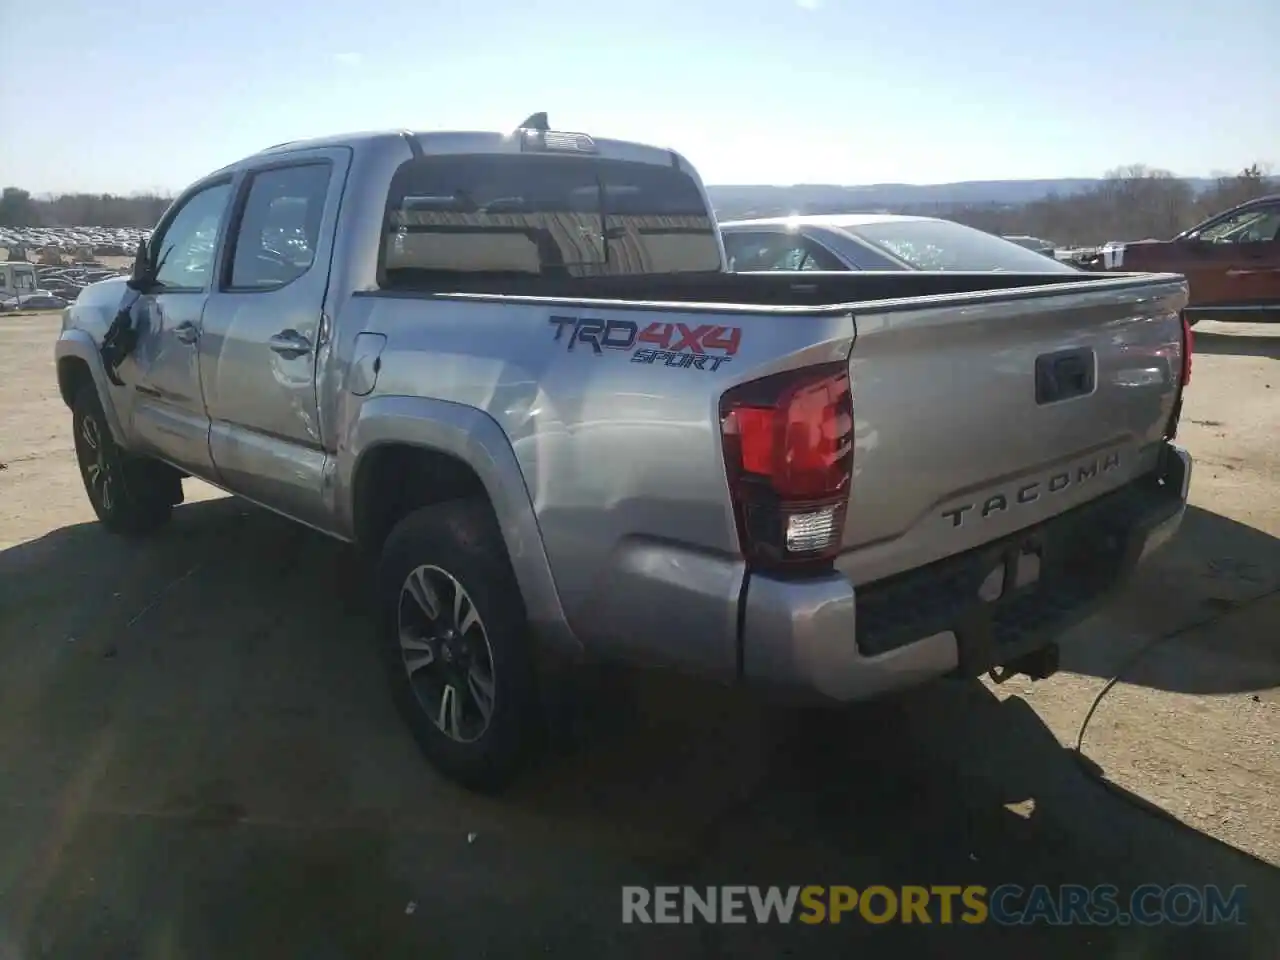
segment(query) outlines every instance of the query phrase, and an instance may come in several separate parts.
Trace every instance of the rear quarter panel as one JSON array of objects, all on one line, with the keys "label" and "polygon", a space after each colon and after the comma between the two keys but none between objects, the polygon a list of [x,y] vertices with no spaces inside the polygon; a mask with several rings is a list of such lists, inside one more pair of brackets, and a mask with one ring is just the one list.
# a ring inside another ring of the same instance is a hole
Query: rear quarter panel
[{"label": "rear quarter panel", "polygon": [[[565,617],[583,645],[615,656],[649,658],[728,676],[736,664],[736,602],[743,580],[720,443],[717,408],[722,391],[739,382],[797,366],[847,358],[854,325],[848,313],[724,308],[708,312],[689,305],[562,303],[458,296],[414,297],[354,296],[339,323],[388,337],[373,399],[383,395],[434,398],[481,409],[496,422],[510,442],[522,475],[509,480],[527,487]],[[707,355],[728,358],[696,366],[680,326],[691,332],[737,327],[740,339],[736,352],[707,348]],[[641,331],[663,331],[671,325],[670,351],[654,353],[661,345],[637,339]],[[575,334],[579,321],[592,322],[585,338]]]}]

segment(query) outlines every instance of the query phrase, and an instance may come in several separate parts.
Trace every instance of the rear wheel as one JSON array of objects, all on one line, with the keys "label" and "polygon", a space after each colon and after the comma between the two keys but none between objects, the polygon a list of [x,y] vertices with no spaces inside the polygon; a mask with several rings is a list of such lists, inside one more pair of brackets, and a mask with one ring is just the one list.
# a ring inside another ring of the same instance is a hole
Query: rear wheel
[{"label": "rear wheel", "polygon": [[98,519],[110,532],[140,537],[156,530],[170,520],[173,505],[182,501],[181,477],[173,469],[157,461],[132,456],[118,446],[111,433],[95,388],[87,384],[77,394],[73,403],[73,432],[76,455],[87,495]]},{"label": "rear wheel", "polygon": [[380,641],[395,700],[425,757],[444,775],[471,789],[489,791],[508,785],[525,765],[545,729],[539,704],[531,643],[521,598],[496,521],[484,501],[462,500],[419,509],[399,522],[384,545],[377,578]]}]

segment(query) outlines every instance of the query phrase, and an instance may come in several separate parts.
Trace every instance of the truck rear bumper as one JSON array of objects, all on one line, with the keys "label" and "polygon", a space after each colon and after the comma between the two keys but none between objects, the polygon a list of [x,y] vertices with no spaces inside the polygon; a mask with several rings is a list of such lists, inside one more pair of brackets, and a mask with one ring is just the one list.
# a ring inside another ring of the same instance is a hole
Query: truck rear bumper
[{"label": "truck rear bumper", "polygon": [[794,582],[753,574],[748,582],[742,615],[741,670],[746,681],[844,701],[863,699],[946,675],[977,676],[1055,641],[1066,629],[1095,612],[1124,582],[1137,564],[1173,537],[1184,515],[1193,461],[1185,450],[1167,443],[1155,471],[1110,494],[1012,536],[907,573],[856,588],[840,573]]}]

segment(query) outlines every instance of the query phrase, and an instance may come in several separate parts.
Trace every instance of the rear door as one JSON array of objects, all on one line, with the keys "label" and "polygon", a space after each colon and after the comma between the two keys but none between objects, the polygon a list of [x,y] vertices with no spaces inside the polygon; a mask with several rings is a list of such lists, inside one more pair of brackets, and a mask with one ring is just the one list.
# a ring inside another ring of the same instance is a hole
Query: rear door
[{"label": "rear door", "polygon": [[328,513],[322,506],[322,479],[327,457],[322,446],[316,387],[317,357],[330,335],[324,310],[338,209],[350,157],[349,148],[307,150],[271,159],[246,171],[237,196],[218,284],[206,307],[199,359],[210,426],[210,449],[219,476],[232,490],[302,521],[322,526]]}]

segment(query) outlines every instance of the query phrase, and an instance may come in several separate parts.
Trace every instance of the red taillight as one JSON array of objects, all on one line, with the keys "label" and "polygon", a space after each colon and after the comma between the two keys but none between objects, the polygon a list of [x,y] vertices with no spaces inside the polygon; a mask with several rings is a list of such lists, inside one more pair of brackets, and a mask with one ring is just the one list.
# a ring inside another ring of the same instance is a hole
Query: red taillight
[{"label": "red taillight", "polygon": [[847,368],[839,363],[820,365],[752,381],[725,392],[720,403],[722,441],[732,499],[744,556],[755,565],[776,565],[826,559],[839,551],[852,476],[853,440],[852,396]]},{"label": "red taillight", "polygon": [[1185,312],[1181,316],[1182,332],[1181,386],[1185,387],[1190,383],[1192,370],[1192,359],[1194,344],[1194,337],[1192,329]]},{"label": "red taillight", "polygon": [[1192,329],[1184,312],[1180,317],[1182,330],[1181,338],[1180,367],[1178,387],[1169,421],[1165,431],[1165,438],[1171,441],[1176,439],[1184,398],[1184,390],[1191,380],[1194,339]]}]

